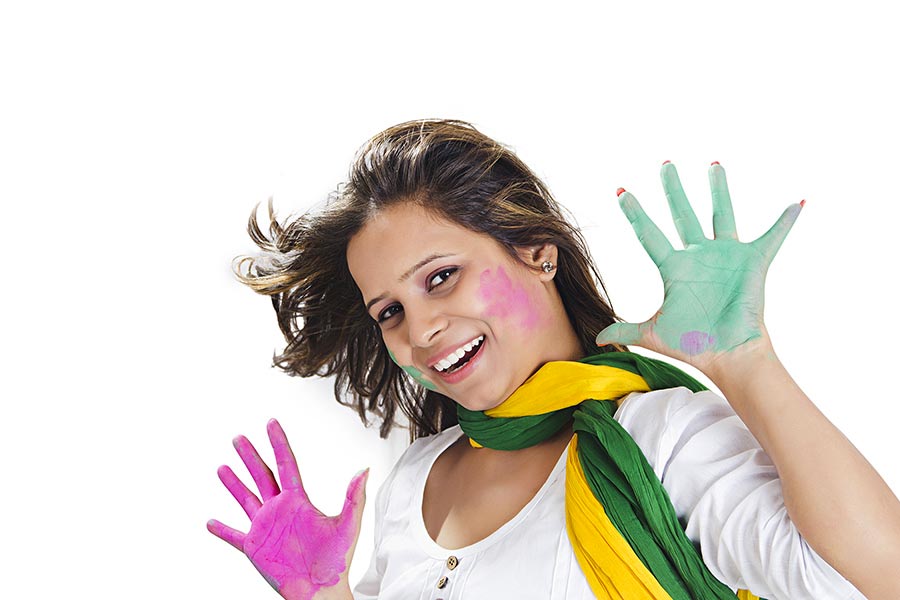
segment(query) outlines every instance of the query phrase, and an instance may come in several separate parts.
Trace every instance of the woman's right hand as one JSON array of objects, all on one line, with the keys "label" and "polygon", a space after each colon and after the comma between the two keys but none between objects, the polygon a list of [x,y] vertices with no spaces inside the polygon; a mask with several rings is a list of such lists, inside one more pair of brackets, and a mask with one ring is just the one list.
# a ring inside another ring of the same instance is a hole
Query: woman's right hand
[{"label": "woman's right hand", "polygon": [[242,483],[227,465],[218,469],[219,478],[241,506],[251,521],[250,531],[245,534],[211,519],[207,525],[209,531],[244,553],[274,589],[286,600],[302,600],[352,597],[347,576],[359,533],[365,498],[365,486],[368,476],[368,468],[351,479],[341,515],[327,517],[311,504],[303,487],[296,461],[280,424],[273,418],[266,427],[274,451],[281,485],[280,490],[272,472],[246,437],[238,436],[234,441],[234,446],[250,473],[260,493],[262,501]]}]

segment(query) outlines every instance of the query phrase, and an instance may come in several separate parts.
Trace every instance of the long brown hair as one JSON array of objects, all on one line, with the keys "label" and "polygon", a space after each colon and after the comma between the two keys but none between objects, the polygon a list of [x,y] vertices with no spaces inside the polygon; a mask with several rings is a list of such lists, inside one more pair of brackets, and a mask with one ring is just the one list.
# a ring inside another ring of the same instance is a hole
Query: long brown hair
[{"label": "long brown hair", "polygon": [[414,202],[467,229],[492,236],[518,261],[515,248],[552,243],[558,247],[558,269],[554,280],[564,306],[586,354],[598,352],[593,339],[600,330],[617,320],[584,240],[539,178],[508,148],[477,131],[471,124],[462,121],[427,119],[398,124],[374,136],[357,153],[347,181],[330,194],[326,206],[279,224],[269,201],[269,235],[263,233],[254,210],[247,228],[262,254],[235,258],[234,269],[238,278],[257,292],[270,296],[287,346],[273,363],[289,374],[300,376],[335,376],[334,393],[338,402],[354,408],[367,426],[369,413],[381,418],[380,433],[384,438],[393,427],[397,408],[410,420],[410,439],[438,432],[456,423],[455,404],[450,398],[420,386],[391,360],[377,324],[367,313],[346,261],[347,242],[379,211],[397,202]]}]

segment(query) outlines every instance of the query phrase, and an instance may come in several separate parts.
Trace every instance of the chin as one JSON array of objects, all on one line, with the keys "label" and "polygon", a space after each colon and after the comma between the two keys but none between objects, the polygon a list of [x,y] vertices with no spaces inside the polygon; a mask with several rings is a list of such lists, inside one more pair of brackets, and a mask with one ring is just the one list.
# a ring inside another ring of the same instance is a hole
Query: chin
[{"label": "chin", "polygon": [[498,406],[508,398],[510,394],[503,394],[501,397],[496,394],[492,394],[485,397],[474,397],[470,394],[464,401],[454,398],[454,400],[465,408],[472,411],[486,411]]},{"label": "chin", "polygon": [[462,403],[458,403],[465,408],[471,411],[486,411],[496,407],[501,403],[498,402],[478,404],[474,404],[470,402]]}]

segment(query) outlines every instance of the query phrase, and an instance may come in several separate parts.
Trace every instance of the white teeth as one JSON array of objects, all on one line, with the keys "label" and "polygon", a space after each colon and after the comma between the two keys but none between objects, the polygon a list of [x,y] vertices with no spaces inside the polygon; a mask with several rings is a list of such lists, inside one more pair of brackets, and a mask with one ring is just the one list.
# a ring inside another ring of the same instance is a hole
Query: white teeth
[{"label": "white teeth", "polygon": [[482,335],[452,352],[432,367],[438,371],[443,371],[455,364],[468,352],[473,348],[477,346],[484,340],[484,336]]}]

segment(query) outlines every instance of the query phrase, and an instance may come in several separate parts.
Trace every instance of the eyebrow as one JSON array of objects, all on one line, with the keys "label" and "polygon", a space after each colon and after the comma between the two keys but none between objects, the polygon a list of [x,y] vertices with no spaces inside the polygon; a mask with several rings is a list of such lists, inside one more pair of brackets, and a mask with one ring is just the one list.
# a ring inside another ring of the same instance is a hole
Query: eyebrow
[{"label": "eyebrow", "polygon": [[[417,263],[404,272],[398,280],[399,284],[406,280],[422,267],[435,260],[451,256],[450,254],[433,253]],[[367,313],[374,304],[384,299],[387,295],[386,293],[382,293],[369,301],[366,306]]]}]

